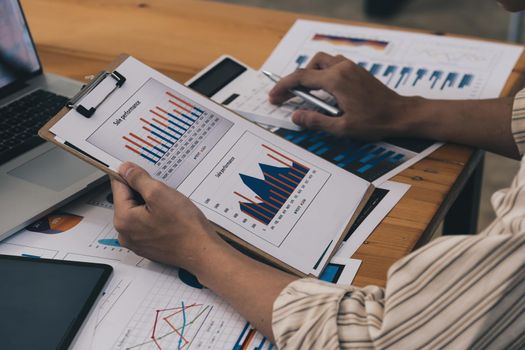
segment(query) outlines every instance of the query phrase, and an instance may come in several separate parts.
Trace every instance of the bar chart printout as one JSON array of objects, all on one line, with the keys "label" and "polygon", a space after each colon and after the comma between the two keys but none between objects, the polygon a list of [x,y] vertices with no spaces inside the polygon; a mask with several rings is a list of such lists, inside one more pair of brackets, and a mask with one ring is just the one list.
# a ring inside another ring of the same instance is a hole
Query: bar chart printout
[{"label": "bar chart printout", "polygon": [[280,246],[330,176],[328,172],[310,165],[253,134],[245,132],[219,163],[190,196],[191,199],[225,217],[249,232],[276,246]]},{"label": "bar chart printout", "polygon": [[370,182],[374,182],[433,145],[432,141],[413,139],[388,140],[387,142],[370,143],[358,140],[348,139],[338,139],[326,133],[306,130],[298,132],[284,129],[280,129],[275,132],[282,137],[348,171]]},{"label": "bar chart printout", "polygon": [[268,151],[268,157],[281,164],[280,167],[259,163],[260,169],[263,175],[263,179],[243,174],[239,174],[243,183],[256,195],[255,197],[259,202],[250,199],[244,195],[236,191],[234,193],[246,202],[240,201],[239,204],[242,212],[265,225],[269,225],[284,204],[306,176],[311,169],[294,161],[288,157],[268,146],[264,144],[261,146]]},{"label": "bar chart printout", "polygon": [[[142,166],[152,174],[168,183],[173,187],[177,187],[201,161],[233,124],[226,119],[214,114],[154,79],[149,79],[141,88],[98,129],[88,137],[88,142],[101,149],[120,160],[131,160]],[[177,173],[177,177],[172,176]]]}]

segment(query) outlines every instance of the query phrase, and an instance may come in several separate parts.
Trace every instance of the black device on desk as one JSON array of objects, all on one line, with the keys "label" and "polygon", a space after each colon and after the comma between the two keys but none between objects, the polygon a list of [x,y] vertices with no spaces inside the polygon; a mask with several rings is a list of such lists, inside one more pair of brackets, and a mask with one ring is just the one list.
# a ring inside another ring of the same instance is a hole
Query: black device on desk
[{"label": "black device on desk", "polygon": [[67,349],[73,340],[112,272],[112,267],[108,265],[91,263],[0,255],[0,348],[13,350],[22,349]]}]

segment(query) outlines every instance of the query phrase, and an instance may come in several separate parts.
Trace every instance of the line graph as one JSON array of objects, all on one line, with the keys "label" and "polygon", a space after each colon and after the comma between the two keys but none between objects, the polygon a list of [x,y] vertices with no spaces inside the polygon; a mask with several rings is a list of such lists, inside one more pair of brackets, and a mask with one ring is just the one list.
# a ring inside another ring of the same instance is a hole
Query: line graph
[{"label": "line graph", "polygon": [[245,323],[241,316],[233,312],[230,305],[207,289],[197,289],[182,282],[178,277],[177,269],[166,268],[153,280],[149,280],[148,288],[142,288],[141,295],[129,306],[133,309],[126,318],[121,320],[122,326],[112,348],[119,349],[145,350],[188,349],[230,349],[234,346],[235,342]]},{"label": "line graph", "polygon": [[194,303],[186,306],[183,300],[181,306],[169,308],[159,309],[155,310],[155,315],[149,340],[126,348],[129,349],[139,349],[149,345],[153,345],[160,350],[174,348],[170,345],[176,344],[178,350],[184,349],[191,343],[192,337],[195,337],[198,331],[193,331],[193,328],[199,328],[212,310],[212,306]]}]

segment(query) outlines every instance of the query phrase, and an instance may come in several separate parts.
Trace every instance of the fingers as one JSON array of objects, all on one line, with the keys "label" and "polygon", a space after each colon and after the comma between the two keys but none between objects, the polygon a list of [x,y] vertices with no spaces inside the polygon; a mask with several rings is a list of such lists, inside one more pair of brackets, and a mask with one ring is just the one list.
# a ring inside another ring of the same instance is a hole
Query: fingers
[{"label": "fingers", "polygon": [[323,89],[330,92],[332,87],[330,75],[325,72],[320,70],[304,69],[300,69],[281,79],[269,93],[270,102],[274,104],[280,104],[290,98],[290,94],[289,90],[294,88],[301,87],[314,90]]},{"label": "fingers", "polygon": [[112,179],[111,184],[113,196],[114,203],[116,208],[125,210],[131,208],[135,205],[131,189],[126,185],[118,180]]},{"label": "fingers", "polygon": [[325,69],[330,67],[342,61],[347,60],[344,56],[340,55],[333,56],[324,52],[318,52],[309,62],[306,67],[306,69]]},{"label": "fingers", "polygon": [[121,176],[125,179],[129,186],[141,194],[145,199],[145,194],[150,191],[151,188],[157,185],[158,181],[154,179],[142,168],[130,162],[126,162],[120,167],[119,172]]},{"label": "fingers", "polygon": [[292,119],[294,123],[308,129],[315,130],[325,131],[334,135],[339,135],[344,132],[345,124],[345,120],[341,117],[329,117],[323,114],[314,111],[302,110],[298,110],[293,114]]}]

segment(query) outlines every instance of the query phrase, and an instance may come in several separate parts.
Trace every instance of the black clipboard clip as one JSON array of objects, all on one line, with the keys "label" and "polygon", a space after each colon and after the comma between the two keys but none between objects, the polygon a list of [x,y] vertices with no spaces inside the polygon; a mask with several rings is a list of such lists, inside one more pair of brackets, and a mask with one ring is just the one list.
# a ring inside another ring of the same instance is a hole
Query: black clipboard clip
[{"label": "black clipboard clip", "polygon": [[[91,82],[83,87],[80,92],[67,102],[67,107],[75,110],[82,115],[87,118],[91,118],[94,114],[99,106],[103,103],[119,88],[125,83],[126,79],[124,76],[115,70],[116,71],[111,72],[105,71],[100,72]],[[95,107],[87,108],[80,104],[80,100],[90,93],[108,76],[112,77],[116,82],[115,86]]]}]

